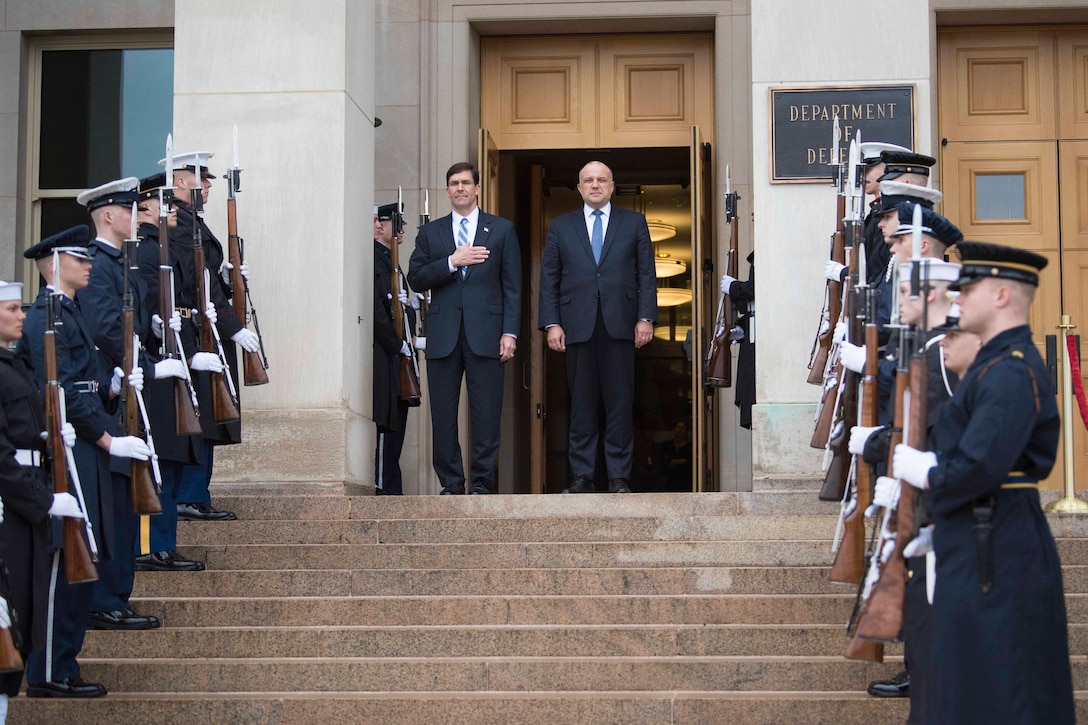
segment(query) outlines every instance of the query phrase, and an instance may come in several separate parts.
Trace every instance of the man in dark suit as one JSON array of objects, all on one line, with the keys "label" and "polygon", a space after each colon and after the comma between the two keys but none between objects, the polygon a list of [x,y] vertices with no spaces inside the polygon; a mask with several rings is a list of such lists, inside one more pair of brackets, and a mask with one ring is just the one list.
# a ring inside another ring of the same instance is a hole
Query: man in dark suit
[{"label": "man in dark suit", "polygon": [[657,306],[654,254],[645,217],[639,213],[610,205],[615,186],[611,169],[596,160],[580,170],[578,189],[585,203],[582,209],[554,218],[547,235],[542,264],[539,309],[540,329],[546,330],[549,348],[567,354],[567,375],[571,398],[569,460],[574,480],[564,493],[593,493],[599,431],[598,412],[602,399],[606,418],[604,447],[610,492],[627,493],[633,464],[634,352],[652,339]]},{"label": "man in dark suit", "polygon": [[464,494],[466,480],[457,432],[458,407],[462,377],[467,381],[472,427],[471,494],[488,494],[496,491],[495,466],[499,446],[503,383],[503,364],[514,356],[520,324],[521,273],[520,249],[513,225],[507,220],[482,212],[477,205],[479,174],[472,164],[460,161],[447,170],[447,193],[454,212],[420,228],[410,262],[408,280],[413,290],[433,293],[429,309],[426,351],[429,396],[431,401],[434,468],[442,485],[442,494]]}]

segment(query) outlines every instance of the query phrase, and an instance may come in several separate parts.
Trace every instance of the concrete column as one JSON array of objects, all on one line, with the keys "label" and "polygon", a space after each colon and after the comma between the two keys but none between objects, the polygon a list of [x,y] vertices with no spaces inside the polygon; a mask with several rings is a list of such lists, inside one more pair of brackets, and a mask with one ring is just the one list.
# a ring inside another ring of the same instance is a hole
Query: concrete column
[{"label": "concrete column", "polygon": [[[372,484],[375,431],[372,421],[371,364],[372,326],[372,249],[359,241],[372,239],[374,136],[374,0],[232,0],[185,0],[175,5],[175,151],[215,151],[210,167],[217,175],[232,164],[231,128],[238,126],[242,184],[238,205],[239,226],[253,278],[251,285],[270,361],[270,385],[242,389],[244,444],[217,449],[216,481],[344,481]],[[206,216],[213,231],[226,244],[225,193],[221,180],[214,185]]]},{"label": "concrete column", "polygon": [[[824,290],[821,271],[827,252],[827,240],[834,227],[834,198],[831,186],[806,184],[770,184],[770,137],[769,96],[771,87],[915,84],[916,150],[937,156],[931,133],[931,85],[930,22],[928,0],[907,0],[897,3],[872,3],[865,0],[829,0],[815,13],[807,0],[780,0],[751,3],[754,213],[759,266],[757,405],[753,412],[753,474],[756,479],[820,475],[822,454],[808,447],[819,389],[805,382],[809,350],[815,333]],[[894,29],[895,40],[891,47],[877,39],[870,43],[849,29],[863,29],[874,38],[882,37],[882,29]],[[835,40],[848,39],[844,46]]]}]

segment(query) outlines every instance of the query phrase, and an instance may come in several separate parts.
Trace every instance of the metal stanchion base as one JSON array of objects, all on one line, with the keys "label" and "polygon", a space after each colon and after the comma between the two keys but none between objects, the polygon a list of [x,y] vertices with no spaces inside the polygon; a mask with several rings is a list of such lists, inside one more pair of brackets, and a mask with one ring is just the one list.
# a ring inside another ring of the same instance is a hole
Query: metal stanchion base
[{"label": "metal stanchion base", "polygon": [[1088,513],[1088,502],[1072,496],[1068,496],[1047,504],[1044,508],[1044,512],[1049,513]]}]

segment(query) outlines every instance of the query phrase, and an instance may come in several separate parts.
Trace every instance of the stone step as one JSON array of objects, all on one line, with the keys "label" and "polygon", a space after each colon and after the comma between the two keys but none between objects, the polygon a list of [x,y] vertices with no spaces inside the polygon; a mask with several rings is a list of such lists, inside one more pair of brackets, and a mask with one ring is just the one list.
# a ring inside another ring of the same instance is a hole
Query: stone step
[{"label": "stone step", "polygon": [[[507,657],[463,658],[441,657],[419,658],[216,658],[199,661],[188,659],[81,659],[81,673],[85,679],[105,685],[109,691],[126,692],[162,691],[215,692],[364,691],[429,690],[481,691],[744,690],[749,691],[848,690],[874,679],[893,675],[901,665],[901,659],[889,658],[882,664],[850,661],[838,656],[820,657]],[[1073,663],[1074,684],[1088,680],[1088,664],[1082,660]]]},{"label": "stone step", "polygon": [[527,543],[381,544],[271,545],[195,545],[178,547],[182,554],[207,563],[209,570],[298,569],[349,569],[363,563],[369,568],[409,569],[526,568],[674,567],[713,566],[726,562],[734,566],[828,566],[832,559],[829,540],[814,541],[649,542]]},{"label": "stone step", "polygon": [[299,519],[314,520],[348,518],[361,519],[500,518],[582,518],[606,515],[617,518],[629,517],[724,516],[751,514],[772,516],[838,514],[839,503],[819,501],[811,491],[761,491],[746,493],[643,493],[619,496],[614,494],[449,496],[374,496],[352,495],[344,489],[296,489],[293,485],[233,486],[211,489],[215,508],[234,511],[242,520]]},{"label": "stone step", "polygon": [[[518,595],[708,594],[713,593],[748,594],[849,594],[852,586],[827,581],[828,567],[693,567],[617,568],[489,569],[299,569],[207,571],[190,573],[144,572],[137,574],[133,597],[225,597],[308,596],[432,596],[501,594]],[[1062,568],[1066,593],[1088,593],[1088,566],[1067,566]]]},{"label": "stone step", "polygon": [[[298,626],[354,625],[362,622],[375,626],[570,624],[845,624],[855,600],[852,595],[730,595],[534,596],[366,597],[166,598],[132,599],[135,610],[162,618],[165,627]],[[1068,604],[1072,621],[1085,621],[1088,617],[1075,618],[1082,608]]]},{"label": "stone step", "polygon": [[291,520],[245,520],[225,522],[189,522],[179,528],[178,540],[181,545],[273,544],[313,544],[547,542],[776,540],[830,540],[834,533],[837,518],[830,515],[775,517],[716,516],[543,518],[494,520],[485,518],[297,521]]},{"label": "stone step", "polygon": [[[875,722],[904,722],[909,708],[908,700],[877,700],[860,691],[816,692],[699,692],[654,690],[642,692],[622,691],[603,692],[312,692],[215,694],[199,693],[110,693],[109,697],[92,700],[29,700],[23,696],[11,700],[9,725],[28,725],[46,722],[67,722],[94,725],[146,722],[180,723],[201,722],[282,725],[375,722],[391,725],[417,725],[422,722],[504,725],[511,723],[638,723],[642,725],[699,725],[734,723],[749,725],[779,725],[783,723],[833,723],[837,725],[870,725]],[[1077,722],[1088,722],[1088,692],[1074,692]]]},{"label": "stone step", "polygon": [[[81,658],[176,658],[205,659],[225,656],[269,658],[278,657],[480,657],[529,656],[603,657],[626,656],[828,656],[845,650],[846,640],[843,625],[572,625],[371,627],[367,626],[303,627],[170,627],[142,632],[88,632]],[[1071,638],[1075,654],[1088,653],[1088,637],[1082,624]],[[885,651],[890,655],[901,654],[901,648],[890,644]]]}]

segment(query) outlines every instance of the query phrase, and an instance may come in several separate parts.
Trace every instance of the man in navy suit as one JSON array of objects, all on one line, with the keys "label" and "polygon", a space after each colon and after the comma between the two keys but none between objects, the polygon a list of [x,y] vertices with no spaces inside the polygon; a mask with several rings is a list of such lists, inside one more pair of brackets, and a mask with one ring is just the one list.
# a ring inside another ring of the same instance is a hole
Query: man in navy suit
[{"label": "man in navy suit", "polygon": [[602,400],[605,413],[604,452],[610,492],[628,494],[633,455],[634,352],[652,339],[657,306],[654,254],[645,217],[639,213],[610,205],[615,186],[611,169],[596,160],[580,170],[578,188],[585,204],[582,209],[554,218],[547,235],[542,263],[539,303],[539,323],[552,350],[567,353],[567,376],[571,398],[570,413],[569,460],[574,480],[564,493],[593,493],[599,431],[598,412]]},{"label": "man in navy suit", "polygon": [[431,402],[433,461],[444,494],[465,494],[466,482],[458,436],[458,407],[462,377],[467,383],[472,428],[471,477],[470,494],[484,494],[496,492],[495,467],[499,445],[503,384],[503,364],[514,356],[520,323],[521,275],[520,251],[514,227],[508,220],[482,212],[477,205],[480,175],[472,164],[460,161],[447,170],[447,193],[454,212],[419,228],[407,278],[413,290],[433,293],[429,307],[426,351],[429,398]]}]

